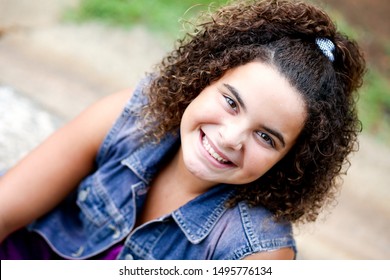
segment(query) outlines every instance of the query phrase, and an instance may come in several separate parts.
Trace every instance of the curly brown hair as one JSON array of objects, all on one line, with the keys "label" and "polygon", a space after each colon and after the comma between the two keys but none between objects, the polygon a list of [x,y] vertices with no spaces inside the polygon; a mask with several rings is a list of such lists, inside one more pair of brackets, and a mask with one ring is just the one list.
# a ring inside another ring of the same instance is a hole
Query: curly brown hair
[{"label": "curly brown hair", "polygon": [[[183,113],[187,106],[206,87],[220,78],[230,69],[257,60],[275,66],[302,95],[305,102],[308,115],[305,125],[296,143],[287,155],[257,181],[239,188],[236,196],[230,203],[246,200],[252,205],[262,205],[271,210],[277,219],[284,219],[292,222],[301,221],[314,221],[322,208],[328,202],[333,201],[337,192],[337,180],[350,164],[346,156],[357,149],[357,135],[362,129],[356,113],[356,91],[362,84],[365,67],[364,58],[356,43],[337,31],[336,27],[328,15],[318,8],[308,3],[282,0],[269,1],[238,1],[217,10],[205,21],[197,25],[195,31],[179,41],[177,47],[165,57],[158,67],[158,71],[145,93],[149,101],[143,112],[148,127],[147,136],[160,141],[166,133],[178,131]],[[333,53],[334,61],[329,60],[315,43],[316,38],[329,38],[336,47]]]}]

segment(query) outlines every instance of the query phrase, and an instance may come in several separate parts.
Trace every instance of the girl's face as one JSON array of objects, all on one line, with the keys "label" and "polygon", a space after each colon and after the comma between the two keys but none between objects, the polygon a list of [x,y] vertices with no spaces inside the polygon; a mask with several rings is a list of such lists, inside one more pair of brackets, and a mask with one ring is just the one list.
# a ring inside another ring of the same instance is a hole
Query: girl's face
[{"label": "girl's face", "polygon": [[217,81],[206,88],[192,101],[185,111],[181,123],[181,147],[179,154],[187,170],[194,176],[207,184],[214,185],[219,183],[236,184],[242,184],[254,181],[264,174],[288,152],[295,142],[304,124],[306,117],[306,110],[302,97],[277,70],[266,64],[259,62],[252,62],[242,66],[232,69]]}]

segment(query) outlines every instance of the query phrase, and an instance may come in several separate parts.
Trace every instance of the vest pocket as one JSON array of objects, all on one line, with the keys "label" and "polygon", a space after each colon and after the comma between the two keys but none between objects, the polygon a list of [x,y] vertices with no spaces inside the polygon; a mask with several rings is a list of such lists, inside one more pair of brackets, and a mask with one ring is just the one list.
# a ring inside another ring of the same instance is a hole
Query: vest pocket
[{"label": "vest pocket", "polygon": [[94,225],[99,227],[106,223],[110,218],[107,209],[108,196],[103,187],[98,184],[94,182],[93,178],[89,178],[89,180],[85,181],[79,189],[76,202],[80,209],[81,210],[80,217],[83,222],[91,223]]}]

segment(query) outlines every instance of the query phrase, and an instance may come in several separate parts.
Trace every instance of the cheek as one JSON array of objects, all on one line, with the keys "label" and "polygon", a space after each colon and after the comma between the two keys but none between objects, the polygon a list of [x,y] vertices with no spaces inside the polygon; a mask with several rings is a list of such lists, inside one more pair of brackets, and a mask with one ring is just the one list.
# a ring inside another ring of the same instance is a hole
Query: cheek
[{"label": "cheek", "polygon": [[248,176],[259,178],[275,165],[281,158],[282,156],[276,152],[267,150],[266,151],[262,151],[254,153],[252,152],[247,158],[245,164],[247,167],[246,169]]},{"label": "cheek", "polygon": [[183,114],[181,120],[180,127],[181,131],[186,132],[190,131],[194,128],[195,124],[198,120],[198,117],[196,113],[196,110],[194,110],[194,105],[196,104],[191,103],[186,109]]}]

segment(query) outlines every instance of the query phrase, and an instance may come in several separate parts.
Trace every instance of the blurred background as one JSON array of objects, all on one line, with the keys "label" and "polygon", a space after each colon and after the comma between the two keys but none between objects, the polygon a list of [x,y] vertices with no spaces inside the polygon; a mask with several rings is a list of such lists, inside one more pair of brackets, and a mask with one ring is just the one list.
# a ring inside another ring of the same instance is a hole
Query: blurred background
[{"label": "blurred background", "polygon": [[[134,87],[138,80],[172,48],[175,40],[183,36],[185,31],[192,29],[188,20],[210,5],[217,6],[227,2],[223,0],[109,0],[0,0],[0,171],[8,168],[57,128],[72,118],[94,101],[106,95],[127,87]],[[351,157],[352,165],[344,180],[338,201],[332,208],[326,210],[316,223],[295,227],[300,259],[390,259],[390,16],[390,3],[386,0],[317,0],[316,3],[328,11],[341,30],[359,42],[365,51],[369,68],[359,102],[359,113],[363,123],[364,131],[360,138],[360,151]]]}]

